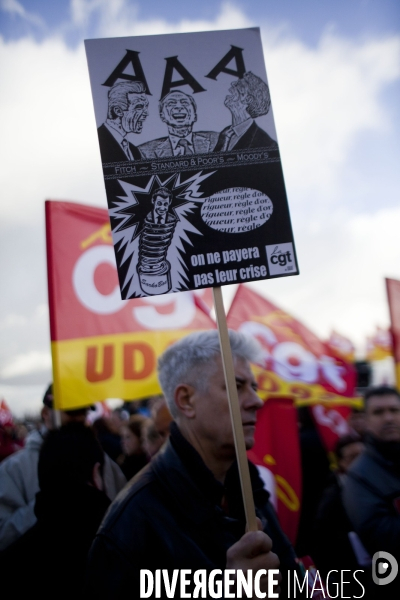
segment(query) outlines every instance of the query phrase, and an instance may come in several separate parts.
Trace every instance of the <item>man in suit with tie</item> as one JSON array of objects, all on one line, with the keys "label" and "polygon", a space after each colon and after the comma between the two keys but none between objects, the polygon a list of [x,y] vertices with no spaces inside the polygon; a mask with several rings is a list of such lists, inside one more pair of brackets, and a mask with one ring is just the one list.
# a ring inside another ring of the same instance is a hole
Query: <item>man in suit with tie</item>
[{"label": "man in suit with tie", "polygon": [[180,91],[171,91],[160,101],[159,106],[160,118],[167,125],[168,131],[168,137],[159,138],[145,143],[139,146],[140,151],[145,158],[152,158],[178,156],[207,153],[213,150],[218,138],[218,133],[209,131],[199,132],[193,132],[193,126],[197,119],[197,106],[192,96]]},{"label": "man in suit with tie", "polygon": [[270,106],[270,98],[268,85],[262,79],[250,72],[246,72],[242,78],[232,82],[224,102],[225,106],[229,109],[232,115],[232,125],[224,129],[220,134],[214,152],[261,148],[277,148],[277,143],[262,129],[256,124],[255,119],[268,113]]},{"label": "man in suit with tie", "polygon": [[142,156],[137,147],[128,140],[127,135],[131,133],[139,134],[142,130],[144,121],[148,115],[148,101],[146,97],[144,84],[138,81],[128,82],[118,82],[108,91],[108,108],[107,119],[98,129],[98,133],[102,163],[141,160]]},{"label": "man in suit with tie", "polygon": [[152,211],[147,214],[146,221],[151,223],[162,224],[176,222],[177,219],[172,213],[168,212],[172,201],[172,192],[168,188],[162,187],[154,192],[152,196],[151,200],[153,207]]}]

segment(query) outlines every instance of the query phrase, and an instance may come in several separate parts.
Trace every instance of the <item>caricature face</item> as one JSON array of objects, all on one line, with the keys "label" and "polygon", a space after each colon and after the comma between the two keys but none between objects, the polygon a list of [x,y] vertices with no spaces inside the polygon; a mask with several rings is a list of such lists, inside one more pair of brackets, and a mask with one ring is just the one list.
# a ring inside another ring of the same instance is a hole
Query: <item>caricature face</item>
[{"label": "caricature face", "polygon": [[159,216],[163,216],[168,212],[169,204],[170,206],[170,201],[168,198],[164,198],[160,196],[156,197],[153,201],[154,206],[154,210]]},{"label": "caricature face", "polygon": [[122,112],[121,124],[125,132],[141,133],[144,121],[148,115],[148,101],[145,94],[140,94],[130,93],[128,96],[129,104],[128,109]]},{"label": "caricature face", "polygon": [[247,95],[247,85],[240,79],[232,82],[229,88],[228,93],[224,101],[225,106],[229,107],[242,104],[240,105],[246,106],[247,102],[246,103]]},{"label": "caricature face", "polygon": [[164,101],[162,111],[160,117],[167,125],[175,127],[192,127],[197,118],[195,110],[189,97],[184,93],[176,91],[169,94]]}]

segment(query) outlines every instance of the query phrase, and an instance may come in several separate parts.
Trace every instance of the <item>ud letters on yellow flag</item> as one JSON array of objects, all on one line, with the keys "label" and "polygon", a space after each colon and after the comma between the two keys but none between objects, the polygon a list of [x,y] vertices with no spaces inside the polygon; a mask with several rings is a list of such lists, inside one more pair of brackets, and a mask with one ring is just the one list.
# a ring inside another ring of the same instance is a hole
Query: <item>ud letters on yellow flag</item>
[{"label": "ud letters on yellow flag", "polygon": [[69,202],[47,201],[46,206],[46,229],[50,322],[56,408],[65,410],[72,409],[109,398],[138,399],[160,392],[156,371],[156,359],[171,343],[195,330],[214,328],[215,324],[206,313],[198,309],[209,289],[126,301],[121,300],[107,210]]}]

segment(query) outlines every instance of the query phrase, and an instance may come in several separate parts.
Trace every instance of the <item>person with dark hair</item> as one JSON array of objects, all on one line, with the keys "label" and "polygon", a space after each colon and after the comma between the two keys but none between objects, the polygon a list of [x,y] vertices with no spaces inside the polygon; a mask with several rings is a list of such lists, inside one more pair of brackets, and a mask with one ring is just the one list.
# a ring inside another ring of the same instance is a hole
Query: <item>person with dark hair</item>
[{"label": "person with dark hair", "polygon": [[196,103],[193,97],[181,91],[175,90],[165,95],[160,101],[159,106],[160,119],[167,125],[168,131],[168,137],[159,138],[145,143],[139,146],[139,148],[144,157],[149,158],[190,155],[210,152],[214,147],[218,137],[218,133],[210,131],[193,132],[193,126],[197,119],[197,108]]},{"label": "person with dark hair", "polygon": [[[36,517],[34,511],[35,496],[39,489],[37,468],[40,449],[48,432],[55,428],[55,413],[53,407],[53,389],[51,383],[44,394],[41,415],[43,424],[40,430],[36,430],[29,434],[24,448],[3,461],[0,465],[0,550],[5,549],[20,537],[36,523]],[[104,477],[106,493],[112,501],[127,482],[117,464],[106,455],[105,460]],[[88,408],[86,407],[67,411],[60,411],[61,424],[78,423],[84,424]]]},{"label": "person with dark hair", "polygon": [[[114,600],[140,596],[141,569],[151,570],[154,576],[156,569],[167,569],[170,575],[176,569],[204,570],[204,574],[215,569],[243,570],[253,578],[261,575],[260,588],[263,593],[267,591],[271,568],[281,571],[282,597],[285,597],[288,573],[297,570],[293,548],[282,531],[256,467],[249,465],[259,530],[246,533],[246,521],[240,485],[228,400],[217,330],[192,334],[171,345],[159,359],[158,372],[160,384],[173,419],[170,436],[164,447],[141,473],[131,481],[112,506],[98,532],[89,556],[87,591],[89,597]],[[256,392],[257,387],[249,362],[256,362],[261,352],[256,341],[237,332],[229,331],[245,443],[247,450],[253,446],[257,411],[263,404]],[[171,597],[180,597],[179,586]]]},{"label": "person with dark hair", "polygon": [[[369,389],[364,396],[366,427],[366,449],[350,468],[344,485],[343,498],[345,508],[355,530],[371,557],[377,552],[386,551],[393,555],[400,563],[400,395],[396,389],[388,386],[380,386]],[[396,598],[400,591],[400,577],[378,590],[382,597]]]},{"label": "person with dark hair", "polygon": [[122,453],[121,437],[117,429],[111,428],[109,420],[105,417],[101,417],[93,421],[92,428],[103,450],[113,461],[118,462],[121,457]]},{"label": "person with dark hair", "polygon": [[352,546],[355,544],[353,528],[344,508],[342,498],[342,490],[348,469],[353,462],[364,450],[364,445],[360,436],[354,433],[346,435],[338,439],[335,448],[335,455],[337,463],[337,469],[333,472],[319,504],[314,524],[314,548],[312,554],[318,569],[325,578],[330,570],[337,570],[339,575],[341,570],[364,568],[359,564],[359,560]]},{"label": "person with dark hair", "polygon": [[[9,583],[15,584],[17,574],[24,574],[18,580],[18,590],[21,597],[27,597],[36,580],[40,580],[40,597],[45,599],[57,597],[70,598],[83,598],[84,576],[88,552],[93,539],[110,502],[105,494],[102,473],[104,465],[104,454],[92,430],[81,423],[71,423],[49,432],[41,447],[38,465],[38,474],[40,490],[37,495],[35,504],[36,524],[0,556],[2,568],[7,574]],[[47,573],[43,577],[44,567]]]},{"label": "person with dark hair", "polygon": [[130,417],[129,421],[122,425],[121,430],[122,447],[124,456],[124,459],[120,466],[124,474],[128,481],[145,466],[148,462],[146,454],[143,448],[142,440],[143,434],[142,428],[146,420],[144,416],[138,414]]},{"label": "person with dark hair", "polygon": [[152,194],[151,201],[153,206],[153,210],[147,214],[146,219],[147,222],[159,224],[171,223],[175,223],[177,220],[176,216],[169,211],[173,196],[171,191],[168,188],[160,187]]},{"label": "person with dark hair", "polygon": [[142,130],[144,121],[148,115],[148,101],[145,94],[145,87],[143,83],[138,81],[130,82],[125,81],[116,83],[108,92],[108,106],[107,119],[98,129],[98,134],[102,163],[139,160],[143,157],[137,147],[129,141],[128,134],[140,134]]},{"label": "person with dark hair", "polygon": [[277,148],[277,143],[262,129],[256,124],[255,119],[268,113],[270,106],[270,97],[268,85],[262,79],[251,72],[246,72],[242,78],[232,82],[224,103],[231,113],[232,117],[232,124],[224,129],[220,134],[213,152],[260,148]]},{"label": "person with dark hair", "polygon": [[366,432],[365,413],[364,406],[360,407],[353,407],[347,419],[349,425],[353,431],[363,438]]}]

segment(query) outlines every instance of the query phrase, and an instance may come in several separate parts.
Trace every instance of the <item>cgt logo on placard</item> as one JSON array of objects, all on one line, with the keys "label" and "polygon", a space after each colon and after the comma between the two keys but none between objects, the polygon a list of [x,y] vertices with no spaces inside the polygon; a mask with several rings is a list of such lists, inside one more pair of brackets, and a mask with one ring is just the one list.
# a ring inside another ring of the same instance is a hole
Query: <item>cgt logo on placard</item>
[{"label": "cgt logo on placard", "polygon": [[277,244],[265,246],[270,273],[273,277],[273,275],[285,274],[289,272],[297,272],[292,243],[286,243],[282,244]]},{"label": "cgt logo on placard", "polygon": [[372,562],[372,577],[375,584],[380,585],[386,585],[392,582],[396,577],[398,573],[398,563],[394,556],[387,552],[383,551],[378,551],[373,555]]}]

